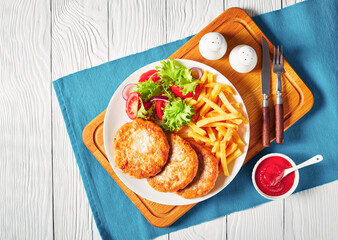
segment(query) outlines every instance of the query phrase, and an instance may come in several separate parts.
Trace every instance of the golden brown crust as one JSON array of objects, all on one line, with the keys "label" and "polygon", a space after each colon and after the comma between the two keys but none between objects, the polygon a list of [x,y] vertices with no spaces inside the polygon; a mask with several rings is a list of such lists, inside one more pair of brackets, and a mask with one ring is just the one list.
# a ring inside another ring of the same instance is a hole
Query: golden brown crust
[{"label": "golden brown crust", "polygon": [[209,150],[205,148],[194,142],[190,142],[191,145],[196,152],[198,157],[199,163],[198,171],[195,177],[191,183],[185,188],[176,192],[184,198],[189,199],[199,197],[206,195],[209,191],[213,189],[218,176],[218,161]]},{"label": "golden brown crust", "polygon": [[168,134],[168,140],[170,147],[170,149],[168,161],[164,168],[162,172],[155,176],[148,179],[149,185],[155,189],[162,192],[174,192],[178,190],[186,187],[194,178],[197,172],[198,168],[198,159],[196,153],[187,141],[175,134]]},{"label": "golden brown crust", "polygon": [[115,162],[116,166],[124,172],[136,178],[147,178],[155,175],[160,172],[167,161],[169,152],[169,145],[166,136],[160,127],[150,121],[146,121],[142,119],[137,119],[120,127],[115,136],[113,147]]}]

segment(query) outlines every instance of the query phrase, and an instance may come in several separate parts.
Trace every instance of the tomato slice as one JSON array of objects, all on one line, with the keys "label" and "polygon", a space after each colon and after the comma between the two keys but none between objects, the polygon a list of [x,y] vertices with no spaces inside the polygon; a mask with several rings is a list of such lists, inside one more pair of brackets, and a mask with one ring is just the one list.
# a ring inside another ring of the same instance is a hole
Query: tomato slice
[{"label": "tomato slice", "polygon": [[146,72],[141,75],[138,82],[143,82],[148,80],[149,79],[150,79],[155,82],[157,82],[161,79],[160,78],[157,74],[158,70],[150,70]]},{"label": "tomato slice", "polygon": [[167,102],[159,100],[157,100],[156,103],[155,107],[156,111],[157,114],[160,120],[163,120],[163,109],[166,107],[167,103]]},{"label": "tomato slice", "polygon": [[173,92],[178,96],[182,98],[189,98],[193,97],[200,92],[201,86],[199,85],[197,85],[195,89],[195,94],[192,92],[190,92],[184,95],[182,93],[183,88],[181,88],[177,86],[172,86],[170,87]]},{"label": "tomato slice", "polygon": [[139,103],[139,93],[134,92],[130,94],[126,102],[126,112],[128,116],[131,120],[135,120],[137,116],[138,109]]}]

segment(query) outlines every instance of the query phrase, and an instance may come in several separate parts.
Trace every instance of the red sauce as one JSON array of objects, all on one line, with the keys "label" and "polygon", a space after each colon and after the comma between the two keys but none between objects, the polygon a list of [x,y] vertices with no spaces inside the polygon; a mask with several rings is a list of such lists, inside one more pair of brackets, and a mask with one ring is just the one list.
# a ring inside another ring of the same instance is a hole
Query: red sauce
[{"label": "red sauce", "polygon": [[288,175],[284,178],[280,180],[281,177],[284,171],[282,170],[292,167],[291,163],[283,157],[277,156],[271,156],[262,161],[258,166],[256,170],[255,177],[256,184],[259,189],[264,193],[271,196],[279,196],[284,194],[289,191],[292,187],[294,182],[295,177],[295,173],[293,172]]}]

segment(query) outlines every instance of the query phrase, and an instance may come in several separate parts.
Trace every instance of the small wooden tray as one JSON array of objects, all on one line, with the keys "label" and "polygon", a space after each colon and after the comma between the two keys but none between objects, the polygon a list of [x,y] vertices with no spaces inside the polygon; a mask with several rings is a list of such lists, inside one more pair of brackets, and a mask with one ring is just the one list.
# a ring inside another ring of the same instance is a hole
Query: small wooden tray
[{"label": "small wooden tray", "polygon": [[[262,100],[260,76],[262,62],[261,37],[264,36],[268,41],[271,57],[273,52],[273,46],[270,42],[253,21],[242,9],[236,8],[230,8],[224,12],[172,55],[169,57],[176,58],[189,59],[204,63],[217,70],[230,80],[240,94],[244,101],[248,112],[250,123],[250,140],[249,149],[245,161],[245,163],[263,149],[261,142],[261,128]],[[140,211],[151,224],[157,227],[168,227],[196,204],[181,206],[168,206],[152,202],[139,196],[126,187],[123,183],[116,175],[110,165],[104,150],[103,137],[103,125],[105,110],[84,128],[83,135],[83,141],[87,147]],[[314,99],[312,93],[287,62],[285,60],[284,65],[285,72],[282,77],[284,108],[284,124],[286,130],[293,124],[310,110],[313,104]],[[198,44],[202,36],[209,32],[219,32],[227,39],[228,49],[226,55],[218,61],[210,61],[203,58],[199,53]],[[254,48],[258,57],[258,62],[256,68],[251,72],[247,74],[236,73],[231,67],[228,59],[230,51],[239,44],[246,44]],[[276,83],[276,78],[271,71],[271,94],[270,98],[271,130],[270,135],[273,142],[275,136],[274,129],[274,105],[276,93],[275,89]]]}]

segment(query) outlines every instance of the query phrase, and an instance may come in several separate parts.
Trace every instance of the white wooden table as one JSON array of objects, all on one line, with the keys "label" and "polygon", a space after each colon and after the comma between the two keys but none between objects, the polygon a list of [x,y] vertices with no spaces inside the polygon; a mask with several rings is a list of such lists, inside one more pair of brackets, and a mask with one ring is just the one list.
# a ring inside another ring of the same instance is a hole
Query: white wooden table
[{"label": "white wooden table", "polygon": [[[100,239],[88,202],[55,94],[52,88],[52,81],[62,76],[171,41],[183,38],[196,33],[228,7],[242,7],[252,15],[279,9],[295,3],[294,0],[188,0],[184,1],[178,0],[57,0],[0,0],[0,107],[1,111],[0,126],[0,239]],[[273,202],[248,210],[231,214],[209,222],[160,237],[159,239],[327,239],[338,239],[338,181],[294,195],[283,201]]]}]

